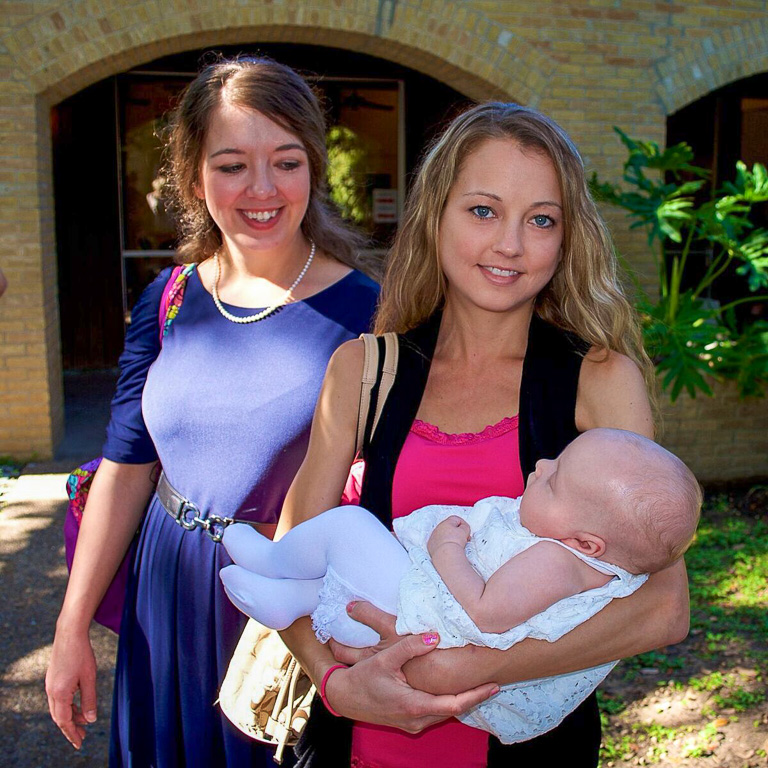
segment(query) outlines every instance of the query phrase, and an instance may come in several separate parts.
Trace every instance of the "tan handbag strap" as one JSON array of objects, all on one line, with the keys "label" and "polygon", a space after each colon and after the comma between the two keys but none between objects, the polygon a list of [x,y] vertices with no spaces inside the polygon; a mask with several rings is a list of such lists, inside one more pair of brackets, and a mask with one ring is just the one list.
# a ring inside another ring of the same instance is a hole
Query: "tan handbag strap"
[{"label": "tan handbag strap", "polygon": [[393,332],[384,333],[385,347],[385,357],[383,365],[381,382],[377,398],[376,409],[370,437],[372,438],[376,429],[389,393],[394,383],[397,370],[399,355],[399,348],[396,334]]},{"label": "tan handbag strap", "polygon": [[[356,441],[355,456],[358,456],[363,446],[367,421],[370,408],[371,394],[378,375],[379,347],[377,337],[373,334],[361,334],[365,350],[362,377]],[[369,440],[373,437],[386,401],[395,380],[399,356],[399,348],[396,334],[392,332],[384,333],[385,353],[380,386],[376,403],[373,423]]]},{"label": "tan handbag strap", "polygon": [[367,422],[371,392],[377,378],[378,360],[379,356],[377,338],[372,334],[364,333],[360,337],[364,343],[364,359],[362,375],[355,452],[355,456],[358,456],[362,447],[365,427]]},{"label": "tan handbag strap", "polygon": [[296,659],[292,657],[286,672],[287,683],[281,686],[272,715],[273,719],[279,722],[279,713],[285,709],[289,720],[283,723],[284,727],[277,738],[277,747],[274,761],[280,764],[291,734],[292,722],[295,712],[295,696],[297,684],[302,671]]}]

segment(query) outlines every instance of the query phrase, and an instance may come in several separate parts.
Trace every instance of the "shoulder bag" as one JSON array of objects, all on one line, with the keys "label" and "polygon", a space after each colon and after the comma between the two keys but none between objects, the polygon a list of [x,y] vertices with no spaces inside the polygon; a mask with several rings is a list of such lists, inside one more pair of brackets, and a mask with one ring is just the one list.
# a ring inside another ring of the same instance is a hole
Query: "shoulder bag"
[{"label": "shoulder bag", "polygon": [[[83,514],[94,475],[102,459],[99,457],[84,464],[72,471],[67,480],[66,487],[69,500],[64,523],[65,552],[68,571],[71,569]],[[134,552],[133,543],[116,573],[94,615],[95,621],[118,633],[120,626],[125,598],[127,579]],[[197,265],[195,264],[174,267],[164,289],[159,307],[158,322],[160,345],[167,333],[181,306],[187,281]]]}]

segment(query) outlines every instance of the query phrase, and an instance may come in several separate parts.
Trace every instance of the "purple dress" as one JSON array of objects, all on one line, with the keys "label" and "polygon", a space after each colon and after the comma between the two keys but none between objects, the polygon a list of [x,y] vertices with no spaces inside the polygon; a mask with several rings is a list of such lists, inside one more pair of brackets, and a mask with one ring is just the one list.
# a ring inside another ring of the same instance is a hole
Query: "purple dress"
[{"label": "purple dress", "polygon": [[[146,290],[134,311],[103,455],[124,463],[144,463],[159,458],[172,485],[202,509],[222,516],[276,523],[287,490],[305,454],[313,411],[328,360],[338,345],[368,330],[378,293],[377,285],[357,271],[309,299],[285,306],[263,321],[244,325],[234,324],[220,315],[196,272],[189,278],[182,307],[158,351],[158,308],[168,270]],[[142,525],[121,628],[114,694],[110,766],[159,767],[272,766],[271,751],[241,735],[214,706],[221,681],[246,619],[227,599],[217,573],[230,562],[224,549],[199,530],[186,531],[173,521],[154,497]],[[256,311],[229,307],[231,314],[246,315]]]}]

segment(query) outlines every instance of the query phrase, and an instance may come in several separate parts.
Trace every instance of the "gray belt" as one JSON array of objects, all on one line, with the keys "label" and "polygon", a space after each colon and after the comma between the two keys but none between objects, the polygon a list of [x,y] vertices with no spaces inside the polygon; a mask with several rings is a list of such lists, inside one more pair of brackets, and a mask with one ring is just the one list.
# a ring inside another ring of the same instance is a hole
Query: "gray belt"
[{"label": "gray belt", "polygon": [[261,523],[224,517],[210,513],[205,515],[201,511],[198,506],[182,495],[172,486],[163,471],[160,476],[156,490],[157,497],[168,514],[182,527],[187,530],[202,529],[215,542],[220,542],[226,528],[233,523],[245,523],[257,529],[257,531],[271,540],[274,536],[277,524]]}]

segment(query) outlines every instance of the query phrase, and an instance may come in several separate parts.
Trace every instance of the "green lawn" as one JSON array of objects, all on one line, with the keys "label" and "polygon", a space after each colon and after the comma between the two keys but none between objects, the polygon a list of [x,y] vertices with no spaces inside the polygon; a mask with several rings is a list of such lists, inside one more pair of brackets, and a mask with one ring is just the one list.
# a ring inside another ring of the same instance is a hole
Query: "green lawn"
[{"label": "green lawn", "polygon": [[628,659],[619,665],[599,695],[605,730],[602,757],[603,766],[693,764],[737,766],[765,765],[768,726],[768,523],[766,518],[767,487],[756,487],[746,493],[708,495],[695,543],[686,555],[691,597],[691,633],[683,644]]}]

